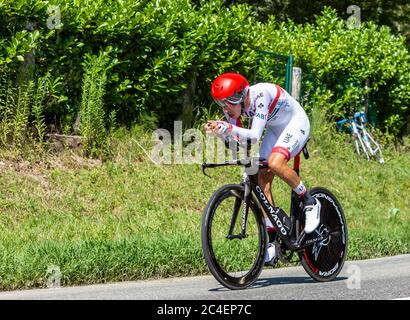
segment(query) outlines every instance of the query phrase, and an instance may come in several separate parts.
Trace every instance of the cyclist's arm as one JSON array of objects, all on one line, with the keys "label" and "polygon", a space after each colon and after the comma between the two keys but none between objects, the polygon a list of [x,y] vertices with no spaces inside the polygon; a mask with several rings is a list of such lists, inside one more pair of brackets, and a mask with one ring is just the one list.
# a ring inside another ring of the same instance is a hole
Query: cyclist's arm
[{"label": "cyclist's arm", "polygon": [[242,128],[236,125],[232,125],[232,129],[230,131],[230,135],[236,136],[241,140],[245,140],[249,139],[255,141],[259,141],[262,135],[267,122],[268,115],[270,102],[269,96],[266,92],[262,95],[258,95],[257,101],[254,102],[256,105],[255,115],[253,116],[252,125],[250,129]]}]

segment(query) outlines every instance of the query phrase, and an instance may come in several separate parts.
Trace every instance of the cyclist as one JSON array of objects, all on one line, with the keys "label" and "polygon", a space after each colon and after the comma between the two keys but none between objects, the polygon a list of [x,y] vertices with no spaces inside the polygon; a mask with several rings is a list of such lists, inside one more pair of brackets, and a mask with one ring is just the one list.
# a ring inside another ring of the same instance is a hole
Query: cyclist
[{"label": "cyclist", "polygon": [[[205,125],[205,131],[220,136],[226,143],[233,139],[237,141],[245,141],[249,139],[253,141],[259,141],[265,131],[259,151],[259,156],[268,160],[269,168],[261,170],[259,177],[259,183],[271,204],[274,205],[271,189],[273,178],[276,175],[286,182],[302,199],[306,218],[304,229],[305,233],[311,233],[317,228],[320,222],[320,202],[312,197],[295,171],[288,166],[287,162],[301,151],[308,139],[310,132],[310,125],[309,120],[304,110],[297,101],[278,85],[270,83],[259,83],[251,86],[245,77],[236,73],[226,73],[219,76],[212,82],[211,91],[213,99],[222,109],[228,121],[208,121]],[[273,244],[268,244],[269,248],[265,262],[271,261],[275,257]],[[241,115],[251,119],[250,129],[243,128],[240,119]],[[269,233],[274,231],[273,225],[265,215],[266,225]]]}]

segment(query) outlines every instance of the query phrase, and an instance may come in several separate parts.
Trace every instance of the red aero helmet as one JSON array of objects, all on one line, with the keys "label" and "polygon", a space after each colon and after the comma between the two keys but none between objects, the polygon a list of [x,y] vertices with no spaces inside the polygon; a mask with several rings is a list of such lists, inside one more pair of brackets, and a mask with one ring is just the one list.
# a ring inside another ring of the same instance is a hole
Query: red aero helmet
[{"label": "red aero helmet", "polygon": [[213,99],[219,104],[217,105],[223,106],[224,102],[226,101],[232,104],[237,104],[241,103],[244,99],[246,91],[249,86],[247,79],[241,75],[236,73],[226,73],[217,77],[213,82],[211,87],[211,91]]}]

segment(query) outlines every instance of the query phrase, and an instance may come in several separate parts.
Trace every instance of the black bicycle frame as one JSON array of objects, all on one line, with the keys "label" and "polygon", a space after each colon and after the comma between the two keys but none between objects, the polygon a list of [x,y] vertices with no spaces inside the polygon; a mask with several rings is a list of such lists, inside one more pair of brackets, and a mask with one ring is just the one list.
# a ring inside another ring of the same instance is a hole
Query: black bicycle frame
[{"label": "black bicycle frame", "polygon": [[[290,218],[280,207],[273,207],[268,200],[262,189],[260,187],[257,182],[257,175],[249,176],[252,189],[253,193],[256,197],[258,201],[261,205],[263,209],[277,231],[277,232],[287,247],[291,250],[296,250],[301,249],[299,243],[304,239],[300,238],[304,236],[304,232],[301,236],[298,229],[300,216],[297,209],[299,201],[292,195],[291,214]],[[249,207],[249,203],[244,201],[244,207]]]},{"label": "black bicycle frame", "polygon": [[[248,212],[249,212],[250,200],[254,194],[268,217],[276,229],[279,235],[289,250],[297,251],[302,249],[324,239],[326,234],[304,242],[305,236],[304,231],[300,232],[300,220],[303,206],[301,200],[293,190],[291,192],[291,199],[290,218],[281,208],[272,206],[258,183],[258,179],[259,171],[257,173],[246,175],[242,184],[244,187],[244,204],[242,214],[242,224],[241,233],[237,235],[233,235],[233,231],[238,214],[242,199],[239,196],[235,201],[234,209],[229,230],[228,239],[239,238],[246,238],[246,228]],[[243,165],[248,169],[251,165],[251,161],[247,160],[238,160],[231,162],[227,162],[223,164],[203,164],[202,168],[205,175],[205,168],[232,165]],[[294,171],[299,174],[300,155],[297,155],[294,160]],[[306,159],[310,158],[305,145],[303,152]],[[267,164],[259,165],[259,168],[267,168]]]},{"label": "black bicycle frame", "polygon": [[[293,190],[292,192],[291,199],[291,216],[289,217],[281,208],[272,206],[261,188],[256,182],[254,177],[250,177],[253,192],[258,200],[269,219],[274,226],[277,232],[289,250],[298,251],[303,249],[319,241],[322,241],[326,236],[325,234],[313,239],[310,239],[304,242],[306,235],[304,231],[300,232],[300,221],[302,209],[300,205],[301,201]],[[245,202],[243,207],[249,207],[249,203]],[[286,226],[290,224],[290,228]],[[242,233],[245,232],[243,228]]]}]

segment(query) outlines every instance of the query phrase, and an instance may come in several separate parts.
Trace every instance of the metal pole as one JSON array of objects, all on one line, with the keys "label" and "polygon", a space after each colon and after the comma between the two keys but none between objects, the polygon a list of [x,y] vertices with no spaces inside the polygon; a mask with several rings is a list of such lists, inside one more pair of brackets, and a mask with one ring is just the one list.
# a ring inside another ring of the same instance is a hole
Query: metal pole
[{"label": "metal pole", "polygon": [[285,90],[289,93],[291,93],[292,89],[292,77],[293,59],[293,55],[289,55],[288,62],[287,61],[286,76],[286,86]]}]

